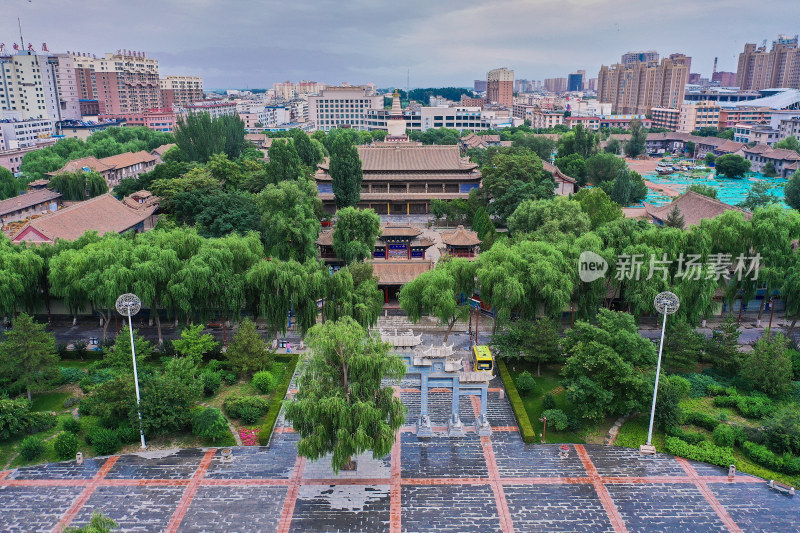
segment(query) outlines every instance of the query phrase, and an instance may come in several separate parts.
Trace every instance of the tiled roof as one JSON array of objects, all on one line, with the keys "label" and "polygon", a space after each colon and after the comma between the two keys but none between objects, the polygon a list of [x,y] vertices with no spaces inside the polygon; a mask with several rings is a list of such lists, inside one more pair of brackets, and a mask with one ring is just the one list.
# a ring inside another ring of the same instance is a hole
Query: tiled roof
[{"label": "tiled roof", "polygon": [[157,158],[144,150],[134,153],[128,152],[104,158],[100,160],[103,164],[107,165],[111,168],[117,169],[131,166],[142,163],[154,162]]},{"label": "tiled roof", "polygon": [[779,160],[792,161],[796,161],[800,160],[800,154],[793,150],[786,149],[782,149],[778,148],[773,150],[769,152],[765,152],[764,156],[771,159]]},{"label": "tiled roof", "polygon": [[372,261],[374,275],[378,276],[379,280],[379,285],[403,285],[411,281],[423,273],[433,268],[433,262],[429,260],[385,260],[381,261]]},{"label": "tiled roof", "polygon": [[447,245],[454,246],[472,246],[480,244],[482,242],[478,237],[476,232],[465,229],[463,225],[459,225],[455,231],[451,233],[446,233],[442,234],[442,242]]},{"label": "tiled roof", "polygon": [[652,217],[662,221],[666,220],[673,207],[677,206],[684,218],[685,226],[698,225],[701,220],[715,217],[729,210],[736,210],[744,213],[745,218],[749,219],[752,215],[748,212],[741,209],[724,203],[720,201],[691,191],[686,192],[668,204],[658,207],[645,203],[645,211]]},{"label": "tiled roof", "polygon": [[[366,172],[373,171],[394,171],[398,172],[421,171],[446,171],[469,170],[477,168],[477,164],[469,162],[461,158],[459,146],[455,145],[427,145],[421,146],[398,143],[365,146],[363,145],[357,147],[362,164],[362,170]],[[326,172],[329,168],[329,164],[327,160],[318,166]]]},{"label": "tiled roof", "polygon": [[173,143],[169,143],[171,144],[165,144],[160,146],[153,149],[152,152],[154,152],[159,156],[163,156],[166,151],[175,146],[177,145]]},{"label": "tiled roof", "polygon": [[333,230],[324,230],[319,233],[318,237],[315,242],[317,245],[324,246],[332,246]]},{"label": "tiled roof", "polygon": [[461,138],[461,142],[468,148],[485,148],[487,145],[484,139],[474,133],[471,133]]},{"label": "tiled roof", "polygon": [[565,174],[556,167],[548,162],[543,160],[543,169],[553,174],[553,175],[557,182],[560,178],[561,181],[572,183],[578,183],[575,179]]},{"label": "tiled roof", "polygon": [[381,227],[381,236],[386,237],[397,237],[401,236],[414,238],[423,233],[422,229],[413,225],[400,225],[386,224]]},{"label": "tiled roof", "polygon": [[156,210],[152,207],[148,209],[132,209],[116,199],[110,194],[104,194],[86,201],[77,203],[71,206],[33,220],[21,228],[14,238],[19,238],[29,227],[42,235],[51,242],[58,238],[68,240],[75,240],[81,236],[87,231],[94,230],[101,235],[110,232],[120,233],[131,228],[147,219]]},{"label": "tiled roof", "polygon": [[50,175],[55,175],[63,173],[69,173],[79,171],[87,167],[93,171],[101,173],[111,170],[113,167],[92,156],[81,158],[67,162],[62,168],[54,172],[50,173]]},{"label": "tiled roof", "polygon": [[715,151],[729,153],[734,153],[738,151],[743,148],[747,147],[747,144],[745,143],[736,142],[731,140],[727,140],[715,148]]},{"label": "tiled roof", "polygon": [[15,197],[0,201],[0,216],[29,208],[42,203],[60,198],[63,194],[47,189],[42,189],[25,193]]}]

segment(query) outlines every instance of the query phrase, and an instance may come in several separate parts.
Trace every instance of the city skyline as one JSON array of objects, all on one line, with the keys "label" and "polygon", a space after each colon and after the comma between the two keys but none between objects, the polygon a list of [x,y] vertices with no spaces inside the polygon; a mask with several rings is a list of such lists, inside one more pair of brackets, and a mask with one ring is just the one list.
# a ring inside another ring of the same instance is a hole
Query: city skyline
[{"label": "city skyline", "polygon": [[[283,80],[312,79],[330,84],[375,82],[378,87],[405,86],[410,71],[410,87],[469,86],[492,68],[508,66],[520,80],[565,77],[576,69],[585,69],[589,78],[596,77],[601,65],[615,64],[626,51],[655,49],[663,56],[680,52],[692,57],[692,70],[710,78],[714,57],[719,57],[718,71],[734,71],[745,43],[771,42],[778,34],[795,34],[799,30],[786,25],[800,9],[792,0],[779,0],[769,9],[743,2],[710,1],[700,4],[679,0],[653,7],[631,1],[575,0],[570,2],[505,0],[482,5],[472,2],[443,2],[432,5],[417,1],[380,5],[358,1],[344,5],[326,0],[307,5],[288,5],[270,1],[239,2],[234,9],[216,0],[142,2],[114,6],[112,21],[108,3],[86,0],[80,10],[48,0],[10,0],[3,9],[9,15],[0,20],[0,39],[8,49],[20,39],[15,16],[22,18],[24,38],[38,50],[45,41],[52,52],[79,51],[100,55],[120,48],[142,50],[159,61],[162,75],[202,75],[207,88],[264,88]],[[734,32],[742,19],[748,20],[747,32]],[[89,26],[97,31],[74,31]],[[114,27],[111,34],[103,28]]]}]

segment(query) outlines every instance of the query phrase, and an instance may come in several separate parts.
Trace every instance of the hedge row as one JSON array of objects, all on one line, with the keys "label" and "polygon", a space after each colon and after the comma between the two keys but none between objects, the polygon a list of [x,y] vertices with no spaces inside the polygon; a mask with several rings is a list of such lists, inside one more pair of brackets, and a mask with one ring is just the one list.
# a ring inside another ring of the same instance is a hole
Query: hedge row
[{"label": "hedge row", "polygon": [[503,360],[499,359],[496,362],[499,373],[505,387],[509,401],[512,407],[524,442],[529,443],[533,443],[536,439],[536,435],[524,406],[524,404]]},{"label": "hedge row", "polygon": [[735,463],[734,451],[730,448],[717,446],[708,441],[704,441],[697,445],[690,444],[676,437],[669,436],[665,438],[665,448],[667,452],[675,455],[689,459],[713,464],[725,467]]},{"label": "hedge row", "polygon": [[284,372],[282,381],[276,389],[274,395],[269,411],[259,433],[259,443],[264,446],[268,444],[272,434],[278,416],[280,412],[282,403],[290,386],[299,358],[299,354],[294,354],[290,356],[280,355],[276,355],[275,361],[285,362]]},{"label": "hedge row", "polygon": [[745,442],[742,447],[742,451],[747,458],[760,465],[775,471],[784,473],[790,475],[795,475],[800,474],[800,457],[795,457],[788,453],[781,455],[776,454],[764,446],[751,442]]}]

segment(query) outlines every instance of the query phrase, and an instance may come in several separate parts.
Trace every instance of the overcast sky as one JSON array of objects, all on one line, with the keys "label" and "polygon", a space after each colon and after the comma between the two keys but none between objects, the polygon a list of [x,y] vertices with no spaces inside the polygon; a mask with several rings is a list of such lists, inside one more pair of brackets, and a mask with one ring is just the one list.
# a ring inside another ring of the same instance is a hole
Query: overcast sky
[{"label": "overcast sky", "polygon": [[656,2],[641,0],[411,0],[390,2],[375,0],[0,0],[0,41],[10,45],[19,41],[16,17],[21,16],[25,40],[38,48],[46,41],[50,51],[83,51],[99,55],[119,49],[141,50],[160,60],[160,74],[201,75],[206,88],[262,88],[278,81],[307,79],[333,84],[374,82],[380,87],[405,87],[409,69],[411,87],[448,86],[471,86],[474,79],[484,78],[487,70],[504,65],[515,70],[515,79],[562,77],[578,69],[586,69],[588,77],[596,77],[600,65],[615,63],[625,51],[656,49],[663,57],[679,51],[692,57],[692,71],[710,77],[714,56],[719,56],[719,70],[733,71],[744,44],[800,32],[800,0],[667,0]]}]

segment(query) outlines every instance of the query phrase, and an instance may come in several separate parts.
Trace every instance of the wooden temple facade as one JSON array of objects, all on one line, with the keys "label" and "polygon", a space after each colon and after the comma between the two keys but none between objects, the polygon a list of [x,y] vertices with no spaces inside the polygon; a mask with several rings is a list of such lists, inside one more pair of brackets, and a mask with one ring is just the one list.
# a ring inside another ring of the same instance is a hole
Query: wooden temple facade
[{"label": "wooden temple facade", "polygon": [[[481,176],[476,164],[462,158],[458,146],[426,145],[410,142],[386,142],[357,147],[362,164],[363,179],[359,208],[371,208],[379,214],[397,215],[428,214],[431,199],[449,200],[468,197],[470,191],[480,186]],[[320,198],[327,213],[334,213],[336,208],[328,161],[319,164],[315,176]]]}]

